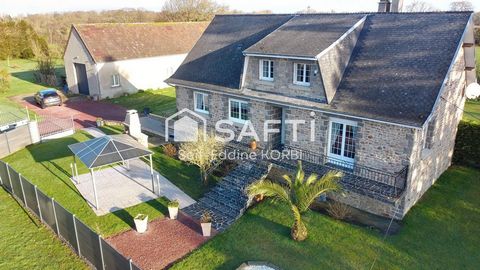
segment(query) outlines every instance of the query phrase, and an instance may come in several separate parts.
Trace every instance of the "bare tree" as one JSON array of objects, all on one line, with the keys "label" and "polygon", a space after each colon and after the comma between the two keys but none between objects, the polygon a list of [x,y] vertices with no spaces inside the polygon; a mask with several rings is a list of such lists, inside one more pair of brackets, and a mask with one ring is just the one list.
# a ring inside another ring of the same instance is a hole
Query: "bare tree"
[{"label": "bare tree", "polygon": [[173,21],[204,21],[209,20],[216,14],[221,13],[225,13],[229,10],[227,6],[217,4],[214,0],[167,0],[164,5],[162,9],[166,16],[168,20]]},{"label": "bare tree", "polygon": [[185,142],[180,145],[179,156],[180,160],[182,160],[197,166],[199,167],[203,183],[208,185],[208,172],[210,168],[220,160],[220,155],[225,145],[212,134],[206,134],[200,129],[197,134],[198,140],[191,142]]},{"label": "bare tree", "polygon": [[413,1],[413,2],[406,6],[404,10],[407,12],[428,12],[437,11],[437,9],[435,7],[428,3],[423,1],[417,0]]},{"label": "bare tree", "polygon": [[450,10],[455,11],[473,11],[474,9],[473,5],[470,1],[464,0],[462,1],[454,1],[450,3]]}]

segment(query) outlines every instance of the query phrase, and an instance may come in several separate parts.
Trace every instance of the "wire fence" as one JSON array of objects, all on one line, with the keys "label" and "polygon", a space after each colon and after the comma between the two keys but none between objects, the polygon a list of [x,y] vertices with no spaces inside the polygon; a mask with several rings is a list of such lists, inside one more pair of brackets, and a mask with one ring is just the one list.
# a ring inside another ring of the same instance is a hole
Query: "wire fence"
[{"label": "wire fence", "polygon": [[109,269],[130,270],[141,269],[133,263],[131,259],[125,257],[109,244],[105,240],[57,202],[53,198],[49,197],[38,188],[8,165],[9,164],[0,160],[0,184],[11,194],[27,209],[36,215],[38,219],[54,232],[58,237],[68,244],[73,251],[80,257],[88,261],[90,265],[96,269],[109,270]]}]

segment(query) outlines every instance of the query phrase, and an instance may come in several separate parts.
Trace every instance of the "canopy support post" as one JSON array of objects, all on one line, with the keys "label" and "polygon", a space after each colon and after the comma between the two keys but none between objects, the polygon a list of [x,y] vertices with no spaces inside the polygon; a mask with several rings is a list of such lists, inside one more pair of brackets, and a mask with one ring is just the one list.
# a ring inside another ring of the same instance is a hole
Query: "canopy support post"
[{"label": "canopy support post", "polygon": [[152,184],[152,191],[155,195],[155,189],[154,178],[153,167],[152,154],[149,155],[150,169]]},{"label": "canopy support post", "polygon": [[91,168],[90,171],[93,187],[95,202],[95,207],[97,211],[98,209],[98,200],[96,186],[94,172],[93,168]]}]

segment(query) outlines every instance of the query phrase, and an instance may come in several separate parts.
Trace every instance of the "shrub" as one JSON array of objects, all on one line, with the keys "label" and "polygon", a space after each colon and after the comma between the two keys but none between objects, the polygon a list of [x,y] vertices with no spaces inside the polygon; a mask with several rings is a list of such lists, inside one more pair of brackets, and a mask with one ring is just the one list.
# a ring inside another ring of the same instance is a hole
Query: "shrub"
[{"label": "shrub", "polygon": [[9,72],[5,69],[0,69],[0,93],[6,93],[10,88],[10,76]]},{"label": "shrub", "polygon": [[51,57],[46,56],[48,57],[42,57],[37,60],[37,70],[35,74],[37,82],[48,85],[52,86],[56,86],[57,84],[57,80],[55,72],[55,66],[54,62]]},{"label": "shrub", "polygon": [[177,148],[172,144],[164,144],[163,147],[164,153],[168,156],[173,158],[177,156]]},{"label": "shrub", "polygon": [[200,220],[201,223],[208,223],[212,222],[212,218],[210,214],[210,213],[205,211],[205,212],[202,213]]},{"label": "shrub", "polygon": [[466,121],[461,121],[459,125],[455,142],[455,147],[453,157],[453,161],[455,164],[471,166],[476,167],[480,167],[480,124],[472,122]]},{"label": "shrub", "polygon": [[168,203],[168,207],[179,207],[179,201],[177,200],[172,200],[174,201],[169,201]]},{"label": "shrub", "polygon": [[335,219],[339,220],[343,220],[351,216],[351,211],[349,206],[343,203],[342,203],[334,201],[328,204],[328,206],[327,211],[329,215]]}]

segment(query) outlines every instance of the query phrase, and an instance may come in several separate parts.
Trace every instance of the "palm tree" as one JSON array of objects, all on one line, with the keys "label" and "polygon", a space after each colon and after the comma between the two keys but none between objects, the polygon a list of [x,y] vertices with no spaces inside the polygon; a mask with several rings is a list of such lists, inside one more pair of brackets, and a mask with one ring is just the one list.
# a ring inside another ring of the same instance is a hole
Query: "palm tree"
[{"label": "palm tree", "polygon": [[286,183],[278,183],[263,179],[252,183],[247,189],[249,196],[263,195],[267,197],[271,197],[285,202],[289,205],[294,217],[294,223],[291,229],[291,235],[294,240],[299,241],[304,241],[307,237],[307,229],[302,220],[302,214],[306,212],[315,199],[326,192],[339,190],[340,187],[338,181],[342,175],[340,172],[330,171],[319,179],[316,174],[311,174],[305,181],[305,175],[299,160],[297,171],[293,180],[289,175],[282,176]]}]

